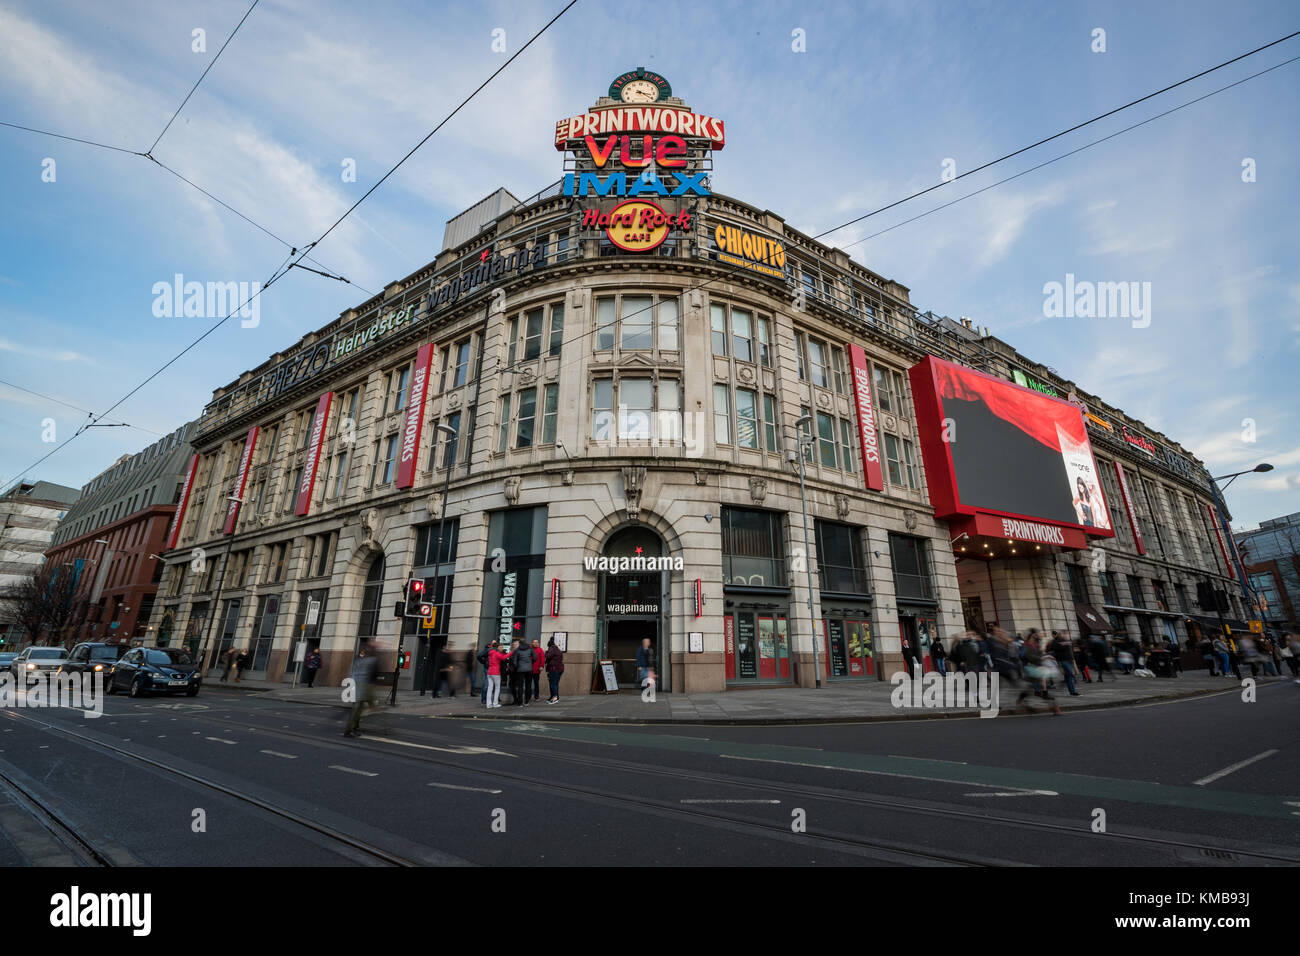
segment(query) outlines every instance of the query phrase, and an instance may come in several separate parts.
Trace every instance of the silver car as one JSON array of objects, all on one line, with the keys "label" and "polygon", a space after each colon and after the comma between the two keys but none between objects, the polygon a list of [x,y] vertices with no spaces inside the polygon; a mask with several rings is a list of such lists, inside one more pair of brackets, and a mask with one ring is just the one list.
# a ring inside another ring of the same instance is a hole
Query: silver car
[{"label": "silver car", "polygon": [[68,653],[64,647],[30,646],[17,655],[8,667],[10,671],[24,687],[43,677],[52,674],[67,659]]}]

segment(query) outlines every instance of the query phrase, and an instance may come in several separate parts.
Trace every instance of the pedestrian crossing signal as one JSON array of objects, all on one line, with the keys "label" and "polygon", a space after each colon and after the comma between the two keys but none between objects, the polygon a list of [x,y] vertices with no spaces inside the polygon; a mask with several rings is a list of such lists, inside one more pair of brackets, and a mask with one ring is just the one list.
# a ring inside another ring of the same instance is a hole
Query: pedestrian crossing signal
[{"label": "pedestrian crossing signal", "polygon": [[409,669],[411,658],[411,652],[403,650],[398,651],[398,669]]}]

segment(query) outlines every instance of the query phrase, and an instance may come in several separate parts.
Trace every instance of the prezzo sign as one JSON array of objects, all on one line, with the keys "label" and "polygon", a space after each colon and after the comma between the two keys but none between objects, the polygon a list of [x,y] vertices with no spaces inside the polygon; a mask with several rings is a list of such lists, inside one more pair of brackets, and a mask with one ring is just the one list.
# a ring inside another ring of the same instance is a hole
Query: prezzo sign
[{"label": "prezzo sign", "polygon": [[259,432],[259,426],[253,426],[248,432],[231,496],[223,529],[223,534],[233,534],[246,484],[249,466]]},{"label": "prezzo sign", "polygon": [[1117,460],[1113,463],[1132,532],[1137,552],[1140,556],[1145,554],[1145,544],[1139,526],[1136,511],[1134,507],[1125,472],[1121,463]]},{"label": "prezzo sign", "polygon": [[582,225],[584,229],[604,228],[607,236],[615,246],[626,251],[639,252],[651,251],[661,245],[667,238],[671,230],[689,230],[691,223],[691,214],[683,210],[676,213],[668,213],[653,202],[638,200],[628,200],[618,205],[607,214],[595,209],[584,210]]},{"label": "prezzo sign", "polygon": [[165,549],[170,550],[175,548],[180,530],[188,504],[199,460],[199,454],[195,453],[192,457],[180,497],[166,541]]},{"label": "prezzo sign", "polygon": [[868,489],[880,491],[884,486],[883,472],[880,460],[874,408],[871,392],[871,385],[865,350],[856,344],[850,344],[849,351],[853,374],[860,440],[864,469],[864,481]]},{"label": "prezzo sign", "polygon": [[400,489],[411,487],[414,482],[429,376],[434,354],[434,344],[428,343],[418,349],[414,372],[410,383],[406,414],[401,435],[401,447],[396,485]]},{"label": "prezzo sign", "polygon": [[299,487],[297,491],[295,514],[301,516],[308,514],[321,451],[323,436],[333,399],[333,391],[327,391],[320,396],[313,417],[311,435]]}]

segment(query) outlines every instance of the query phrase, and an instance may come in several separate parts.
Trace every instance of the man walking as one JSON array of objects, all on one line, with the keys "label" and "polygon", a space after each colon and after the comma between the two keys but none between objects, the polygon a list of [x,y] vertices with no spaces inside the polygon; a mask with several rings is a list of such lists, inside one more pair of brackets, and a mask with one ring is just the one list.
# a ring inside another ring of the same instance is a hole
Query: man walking
[{"label": "man walking", "polygon": [[1047,648],[1047,652],[1056,659],[1064,681],[1070,696],[1079,696],[1076,687],[1074,669],[1074,653],[1073,642],[1067,635],[1063,635],[1057,631],[1052,631],[1052,639]]},{"label": "man walking", "polygon": [[645,681],[647,673],[655,668],[655,657],[650,638],[643,638],[641,646],[637,649],[635,663],[637,671],[637,683],[640,687]]},{"label": "man walking", "polygon": [[511,687],[513,698],[513,705],[521,706],[530,704],[532,699],[532,675],[534,670],[533,651],[529,645],[521,641],[511,657],[512,673]]},{"label": "man walking", "polygon": [[322,657],[318,648],[312,648],[305,657],[304,662],[304,670],[306,678],[306,687],[312,688],[318,671],[322,665]]},{"label": "man walking", "polygon": [[373,684],[377,667],[377,658],[371,651],[367,639],[363,638],[351,672],[353,683],[352,691],[354,695],[353,704],[343,736],[350,737],[362,736],[359,725],[364,708],[373,704]]}]

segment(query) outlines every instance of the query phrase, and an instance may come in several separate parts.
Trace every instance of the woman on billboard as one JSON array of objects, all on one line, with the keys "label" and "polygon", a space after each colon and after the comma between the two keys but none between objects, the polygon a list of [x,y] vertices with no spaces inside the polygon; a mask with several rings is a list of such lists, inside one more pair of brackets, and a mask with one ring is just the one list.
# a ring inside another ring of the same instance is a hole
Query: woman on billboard
[{"label": "woman on billboard", "polygon": [[1094,497],[1095,489],[1091,489],[1081,476],[1076,478],[1076,489],[1077,493],[1073,500],[1073,504],[1076,510],[1080,524],[1089,527],[1097,527],[1098,525],[1095,519],[1095,501],[1101,498],[1099,494]]}]

